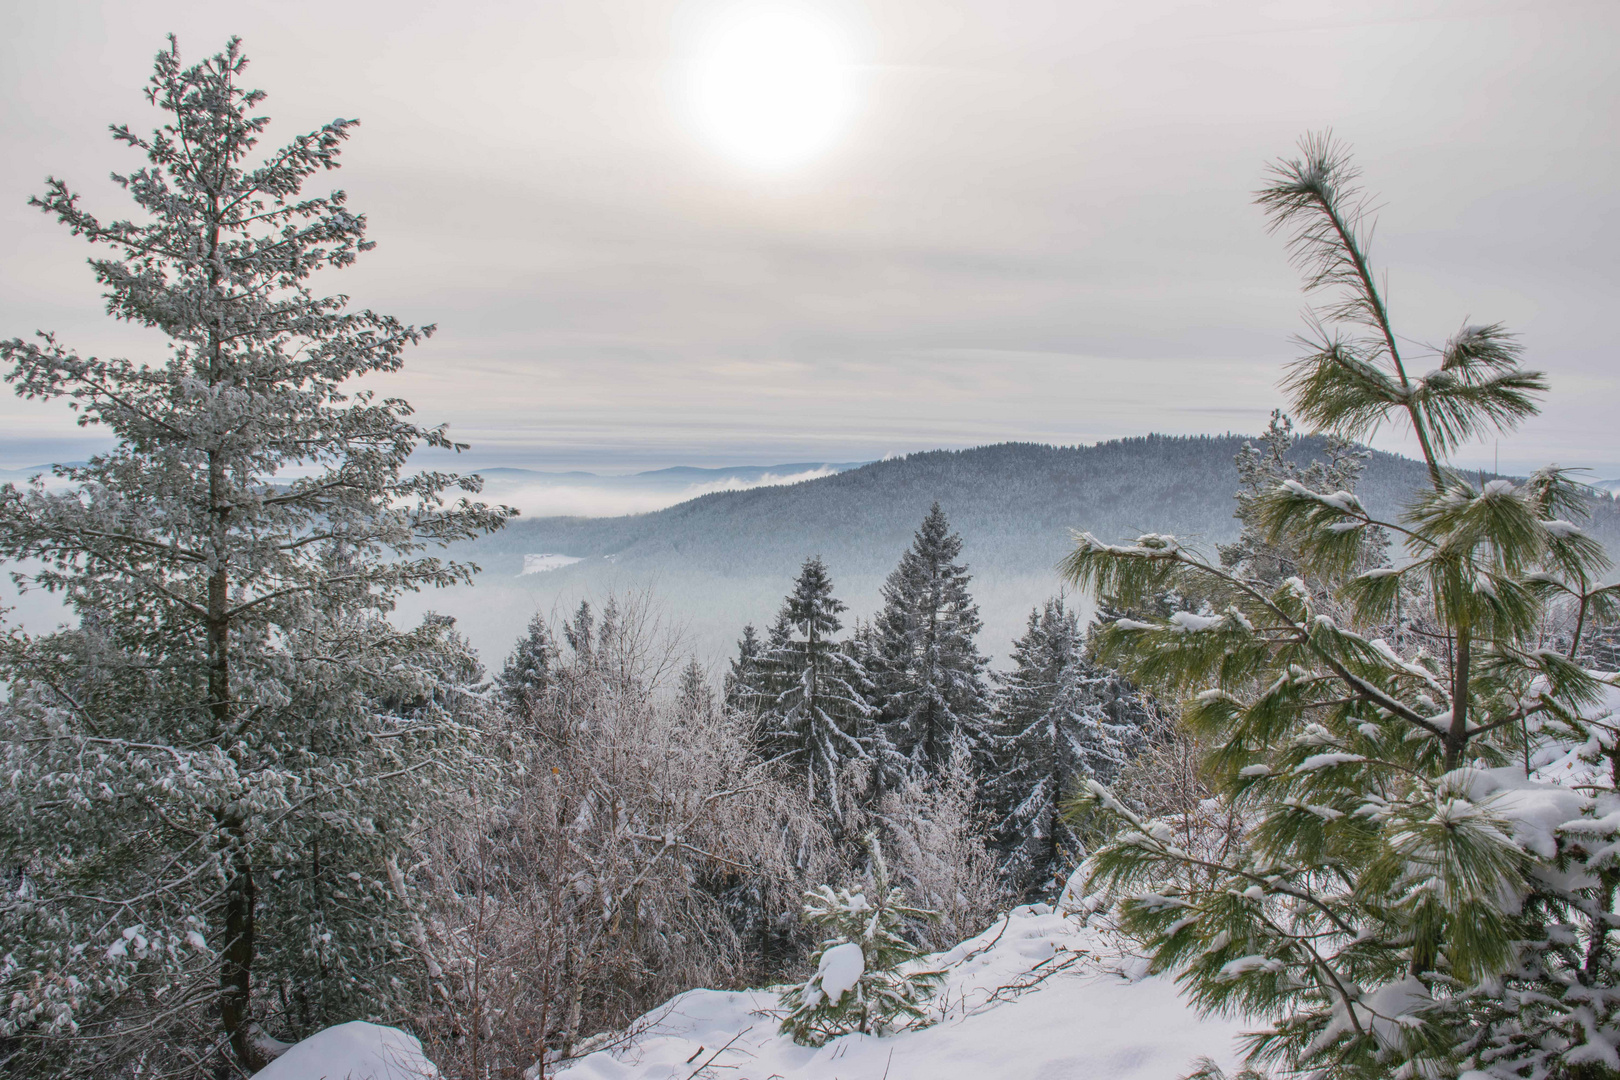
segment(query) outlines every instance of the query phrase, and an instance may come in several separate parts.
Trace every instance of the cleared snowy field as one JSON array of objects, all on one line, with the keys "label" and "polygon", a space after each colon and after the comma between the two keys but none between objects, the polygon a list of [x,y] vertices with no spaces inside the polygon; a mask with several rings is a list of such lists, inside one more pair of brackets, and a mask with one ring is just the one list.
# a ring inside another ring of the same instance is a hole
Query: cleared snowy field
[{"label": "cleared snowy field", "polygon": [[1015,909],[983,934],[929,960],[932,966],[948,968],[947,982],[936,1002],[938,1023],[882,1038],[852,1033],[819,1048],[801,1047],[777,1033],[777,995],[768,991],[688,991],[642,1019],[629,1045],[589,1054],[557,1075],[567,1080],[930,1080],[1171,1080],[1189,1073],[1202,1055],[1232,1067],[1240,1023],[1199,1017],[1184,1003],[1171,979],[1143,975],[1145,964],[1107,936],[1041,904]]},{"label": "cleared snowy field", "polygon": [[525,554],[523,558],[523,567],[519,576],[548,572],[580,562],[582,558],[561,554],[543,553],[541,554]]}]

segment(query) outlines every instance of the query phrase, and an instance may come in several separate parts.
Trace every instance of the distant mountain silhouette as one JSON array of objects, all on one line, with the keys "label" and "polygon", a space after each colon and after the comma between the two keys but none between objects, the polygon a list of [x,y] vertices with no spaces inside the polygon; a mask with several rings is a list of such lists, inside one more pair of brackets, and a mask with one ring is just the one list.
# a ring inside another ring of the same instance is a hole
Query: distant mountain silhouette
[{"label": "distant mountain silhouette", "polygon": [[[848,573],[887,572],[933,501],[940,500],[976,568],[1022,574],[1048,572],[1071,545],[1070,530],[1087,530],[1106,538],[1126,538],[1151,530],[1222,542],[1236,536],[1232,495],[1238,481],[1233,458],[1246,440],[1241,436],[1171,437],[1153,435],[1080,448],[1010,443],[959,451],[934,451],[878,462],[798,485],[709,494],[657,512],[618,518],[549,518],[519,521],[469,547],[491,571],[528,552],[551,551],[582,557],[612,556],[621,567],[670,562],[727,576],[777,573],[809,554],[819,554]],[[1360,490],[1370,507],[1394,511],[1426,477],[1421,464],[1392,454],[1374,453]],[[1303,440],[1296,450],[1303,459],[1315,448],[1312,440]]]},{"label": "distant mountain silhouette", "polygon": [[[659,511],[626,517],[517,519],[503,531],[459,547],[453,554],[478,562],[484,570],[472,590],[424,595],[418,604],[456,615],[489,664],[497,665],[535,610],[549,611],[615,590],[650,589],[662,597],[671,615],[687,624],[692,651],[705,660],[718,661],[746,622],[767,623],[804,557],[820,555],[853,616],[866,617],[878,606],[878,590],[933,501],[939,501],[963,542],[986,625],[980,646],[991,655],[1004,655],[1030,607],[1063,587],[1053,567],[1072,546],[1072,531],[1089,531],[1105,539],[1126,539],[1149,531],[1175,534],[1208,549],[1237,536],[1233,495],[1238,482],[1234,458],[1248,438],[1243,436],[1179,437],[1152,435],[1081,447],[1010,443],[959,451],[933,451],[877,462],[798,484],[710,494]],[[1374,514],[1393,516],[1427,480],[1421,462],[1374,451],[1357,491]],[[1620,551],[1620,519],[1612,497],[1600,497],[1591,532]],[[522,576],[525,555],[567,555],[580,562]],[[1320,450],[1319,439],[1296,442],[1294,453],[1304,460]]]}]

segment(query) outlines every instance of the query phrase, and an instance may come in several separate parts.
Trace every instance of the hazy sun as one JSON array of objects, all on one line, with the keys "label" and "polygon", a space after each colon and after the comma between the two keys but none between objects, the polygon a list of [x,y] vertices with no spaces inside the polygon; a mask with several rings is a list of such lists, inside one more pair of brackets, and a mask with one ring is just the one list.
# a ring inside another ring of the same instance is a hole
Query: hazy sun
[{"label": "hazy sun", "polygon": [[700,48],[691,71],[691,93],[698,123],[725,153],[743,163],[759,168],[774,169],[795,165],[818,153],[832,142],[849,113],[854,93],[846,45],[832,25],[808,11],[765,10],[740,14],[715,28]]}]

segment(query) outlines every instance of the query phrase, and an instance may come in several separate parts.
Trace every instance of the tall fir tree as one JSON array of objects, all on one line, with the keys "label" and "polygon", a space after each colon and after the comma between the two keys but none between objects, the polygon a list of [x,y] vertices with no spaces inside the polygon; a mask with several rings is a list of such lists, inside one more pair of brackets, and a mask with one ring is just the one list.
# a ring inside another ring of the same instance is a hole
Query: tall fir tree
[{"label": "tall fir tree", "polygon": [[751,622],[745,626],[737,644],[737,656],[731,660],[724,681],[724,700],[727,707],[742,713],[757,714],[762,707],[763,689],[763,659],[765,648]]},{"label": "tall fir tree", "polygon": [[856,620],[842,648],[853,663],[853,672],[857,677],[852,683],[869,707],[859,722],[858,735],[872,759],[872,777],[882,787],[882,778],[887,777],[892,781],[885,790],[894,790],[894,779],[909,776],[912,772],[909,761],[894,740],[891,726],[886,722],[882,711],[878,680],[881,676],[882,666],[879,641],[874,623],[869,620]]},{"label": "tall fir tree", "polygon": [[1144,696],[1115,672],[1096,666],[1088,659],[1078,615],[1060,595],[1030,613],[1025,634],[1012,646],[1013,669],[993,675],[996,685],[990,778],[986,783],[1004,875],[1010,889],[1029,896],[1047,895],[1060,885],[1082,852],[1079,837],[1066,818],[1063,806],[1085,780],[1112,781],[1120,769],[1144,743],[1152,708]]},{"label": "tall fir tree", "polygon": [[691,657],[681,671],[676,691],[676,707],[683,717],[697,719],[712,716],[717,704],[707,673],[696,657]]},{"label": "tall fir tree", "polygon": [[55,468],[65,487],[0,488],[0,557],[36,561],[27,583],[59,594],[80,618],[78,628],[42,637],[10,636],[0,657],[11,694],[0,713],[7,792],[3,858],[28,874],[29,892],[0,907],[0,936],[8,942],[2,1034],[74,1075],[114,1075],[131,1059],[173,1075],[249,1071],[265,1063],[264,1028],[291,1037],[332,1021],[393,1014],[409,984],[405,968],[419,935],[408,872],[425,808],[454,808],[432,792],[467,787],[474,659],[441,618],[401,632],[385,617],[402,591],[469,581],[471,569],[420,552],[500,526],[507,512],[447,497],[477,480],[403,469],[419,447],[453,448],[443,429],[415,425],[406,402],[351,388],[355,378],[398,370],[405,350],[431,332],[309,290],[313,273],[346,267],[373,245],[342,192],[307,198],[299,191],[314,174],[332,169],[356,121],[338,119],[253,161],[268,120],[258,114],[264,93],[240,85],[247,62],[234,38],[223,53],[186,68],[172,42],[158,57],[146,97],[167,119],[149,138],[115,126],[114,139],[144,156],[146,165],[113,179],[137,204],[132,220],[95,217],[56,178],[33,204],[106,253],[90,261],[112,316],[168,336],[166,360],[84,358],[48,335],[0,344],[19,396],[63,402],[116,442],[82,466]]},{"label": "tall fir tree", "polygon": [[[951,530],[939,503],[934,504],[882,589],[883,606],[873,623],[875,641],[874,702],[880,713],[879,731],[886,746],[882,758],[887,762],[904,761],[908,769],[922,776],[942,771],[959,744],[977,758],[988,751],[983,737],[988,711],[988,691],[984,675],[987,664],[973,640],[983,625],[967,587],[971,578],[960,558],[963,540]],[[887,789],[902,778],[887,766],[880,780]]]},{"label": "tall fir tree", "polygon": [[832,595],[832,581],[821,558],[807,558],[782,608],[767,659],[781,686],[763,721],[768,752],[791,759],[803,773],[809,798],[825,806],[837,821],[845,815],[841,785],[846,763],[870,759],[857,731],[869,708],[853,683],[861,676],[834,636],[843,628],[839,616],[847,606]]}]

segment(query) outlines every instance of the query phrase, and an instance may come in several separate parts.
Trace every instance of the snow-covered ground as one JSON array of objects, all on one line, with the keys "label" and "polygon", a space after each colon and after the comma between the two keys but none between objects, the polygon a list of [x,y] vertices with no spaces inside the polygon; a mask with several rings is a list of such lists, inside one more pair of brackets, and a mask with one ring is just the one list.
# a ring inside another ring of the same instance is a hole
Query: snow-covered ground
[{"label": "snow-covered ground", "polygon": [[550,553],[541,554],[525,554],[520,576],[548,572],[583,561],[580,557]]},{"label": "snow-covered ground", "polygon": [[[769,990],[727,991],[696,989],[677,996],[617,1035],[598,1037],[604,1048],[565,1064],[557,1075],[567,1080],[1177,1080],[1207,1057],[1231,1072],[1238,1066],[1237,1039],[1246,1026],[1238,1020],[1200,1016],[1183,1000],[1173,979],[1146,974],[1146,961],[1104,925],[1044,904],[1015,908],[978,936],[918,963],[946,974],[928,1025],[881,1037],[850,1033],[818,1048],[800,1046],[778,1033],[779,995]],[[1586,794],[1609,781],[1589,760],[1596,747],[1548,746],[1536,755],[1531,778],[1515,767],[1465,770],[1469,794],[1507,821],[1521,845],[1544,856],[1552,853],[1554,833],[1620,811],[1613,793]],[[294,1046],[254,1080],[403,1080],[438,1076],[414,1038],[396,1029],[353,1023],[328,1029]],[[1620,685],[1610,684],[1585,712],[1593,720],[1620,715]]]},{"label": "snow-covered ground", "polygon": [[[884,1037],[849,1034],[818,1048],[802,1047],[777,1033],[777,995],[769,991],[688,990],[643,1018],[612,1046],[576,1060],[557,1074],[562,1080],[1173,1080],[1191,1071],[1202,1056],[1232,1067],[1239,1023],[1198,1017],[1183,1001],[1170,978],[1144,975],[1145,963],[1113,936],[1042,904],[1014,909],[977,937],[922,962],[948,972],[929,1026]],[[357,1022],[329,1028],[291,1047],[254,1080],[429,1080],[439,1075],[414,1037],[396,1029]]]},{"label": "snow-covered ground", "polygon": [[431,1080],[439,1076],[438,1069],[425,1057],[418,1039],[398,1029],[356,1021],[325,1029],[287,1049],[267,1067],[255,1074],[254,1080]]},{"label": "snow-covered ground", "polygon": [[1173,1080],[1193,1070],[1197,1058],[1208,1056],[1229,1069],[1235,1062],[1239,1022],[1200,1017],[1182,1000],[1172,979],[1144,975],[1145,963],[1108,934],[1041,904],[1015,909],[982,934],[927,961],[948,971],[946,984],[935,1001],[935,1024],[885,1037],[850,1034],[819,1048],[801,1047],[777,1033],[777,995],[768,991],[689,990],[642,1019],[631,1042],[580,1058],[559,1074],[561,1080],[1074,1080]]}]

